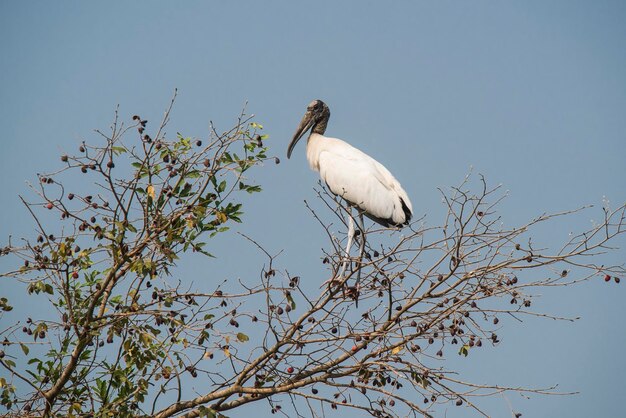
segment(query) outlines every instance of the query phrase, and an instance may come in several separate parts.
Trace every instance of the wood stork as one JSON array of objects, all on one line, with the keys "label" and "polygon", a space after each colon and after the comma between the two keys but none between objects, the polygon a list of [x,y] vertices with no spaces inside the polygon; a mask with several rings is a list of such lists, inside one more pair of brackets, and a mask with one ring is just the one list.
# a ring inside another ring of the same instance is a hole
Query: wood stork
[{"label": "wood stork", "polygon": [[[412,216],[412,206],[408,195],[387,168],[371,157],[358,149],[339,139],[324,136],[330,116],[330,109],[322,100],[314,100],[309,105],[288,147],[287,155],[288,159],[300,138],[310,129],[312,133],[308,136],[306,150],[307,159],[312,169],[319,172],[322,179],[333,193],[347,201],[349,205],[358,208],[362,226],[362,218],[363,214],[375,222],[386,227],[401,227],[408,224]],[[348,256],[354,229],[353,220],[350,214],[349,224],[348,243],[346,250]],[[361,241],[361,257],[364,249],[364,237]]]}]

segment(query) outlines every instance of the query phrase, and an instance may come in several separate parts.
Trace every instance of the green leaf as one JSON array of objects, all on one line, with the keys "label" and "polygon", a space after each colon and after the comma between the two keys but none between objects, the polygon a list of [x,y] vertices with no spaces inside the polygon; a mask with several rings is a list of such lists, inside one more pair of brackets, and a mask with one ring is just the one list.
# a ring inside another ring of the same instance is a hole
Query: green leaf
[{"label": "green leaf", "polygon": [[240,333],[237,334],[237,339],[241,342],[245,342],[249,341],[249,337],[245,334],[240,332]]},{"label": "green leaf", "polygon": [[291,294],[288,294],[287,297],[288,302],[291,304],[291,308],[295,310],[296,308],[296,304]]},{"label": "green leaf", "polygon": [[469,345],[466,344],[461,347],[460,346],[459,355],[464,355],[466,358],[469,353],[469,349],[470,349]]},{"label": "green leaf", "polygon": [[28,355],[29,354],[29,350],[28,346],[22,343],[20,343],[20,346],[25,355]]}]

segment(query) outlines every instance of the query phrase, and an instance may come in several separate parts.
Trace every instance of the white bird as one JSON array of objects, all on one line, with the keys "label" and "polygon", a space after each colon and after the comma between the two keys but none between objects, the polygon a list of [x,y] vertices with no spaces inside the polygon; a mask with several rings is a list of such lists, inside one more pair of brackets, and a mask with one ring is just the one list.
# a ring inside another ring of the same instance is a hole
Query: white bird
[{"label": "white bird", "polygon": [[[312,169],[319,172],[322,179],[333,193],[347,201],[349,205],[359,209],[360,227],[364,234],[363,215],[386,227],[402,227],[410,222],[412,215],[412,205],[407,194],[392,174],[381,164],[373,158],[342,140],[324,136],[330,114],[329,107],[320,100],[314,100],[309,105],[288,147],[287,156],[289,158],[298,141],[310,128],[312,133],[308,136],[306,150],[307,159]],[[345,255],[349,258],[349,251],[354,233],[353,219],[349,209],[349,223],[348,242]],[[361,269],[358,269],[355,298],[358,306],[358,287]],[[360,246],[360,256],[362,257],[365,246],[364,236]],[[347,263],[345,261],[340,276],[342,275]]]},{"label": "white bird", "polygon": [[365,216],[386,227],[401,227],[408,224],[412,216],[412,205],[407,194],[389,170],[373,158],[342,140],[324,136],[330,114],[328,106],[320,100],[315,100],[308,105],[307,110],[298,127],[288,148],[287,157],[290,158],[292,152],[299,139],[311,128],[311,133],[307,139],[306,156],[312,169],[319,172],[322,179],[333,193],[360,209]]}]

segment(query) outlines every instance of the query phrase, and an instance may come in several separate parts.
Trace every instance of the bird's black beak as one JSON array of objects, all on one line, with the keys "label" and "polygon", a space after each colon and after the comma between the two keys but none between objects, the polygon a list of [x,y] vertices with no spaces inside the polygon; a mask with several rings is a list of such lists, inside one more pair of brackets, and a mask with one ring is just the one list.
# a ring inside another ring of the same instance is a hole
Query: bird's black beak
[{"label": "bird's black beak", "polygon": [[304,134],[310,129],[313,124],[314,120],[312,112],[307,111],[303,117],[290,143],[288,147],[287,158],[289,159],[294,148],[297,143]]}]

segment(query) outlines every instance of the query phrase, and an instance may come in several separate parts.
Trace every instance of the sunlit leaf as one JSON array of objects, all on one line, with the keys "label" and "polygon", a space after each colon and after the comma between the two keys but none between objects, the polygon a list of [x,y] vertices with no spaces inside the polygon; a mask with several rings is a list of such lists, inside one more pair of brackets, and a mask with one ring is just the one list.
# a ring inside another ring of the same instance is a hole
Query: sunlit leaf
[{"label": "sunlit leaf", "polygon": [[146,191],[149,196],[153,199],[155,198],[155,190],[153,185],[149,185]]},{"label": "sunlit leaf", "polygon": [[463,355],[467,357],[469,353],[469,349],[470,349],[469,345],[465,344],[466,345],[461,346],[459,350],[459,355]]}]

